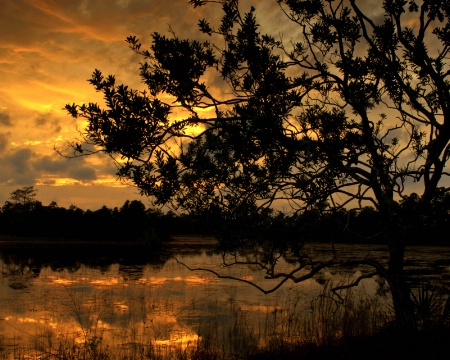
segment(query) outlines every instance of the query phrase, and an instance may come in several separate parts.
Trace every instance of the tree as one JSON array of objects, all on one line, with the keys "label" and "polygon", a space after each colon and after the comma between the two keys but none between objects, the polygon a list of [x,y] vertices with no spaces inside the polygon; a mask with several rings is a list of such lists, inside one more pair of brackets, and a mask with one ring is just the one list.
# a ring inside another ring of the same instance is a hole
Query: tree
[{"label": "tree", "polygon": [[41,202],[37,201],[36,198],[37,189],[32,186],[26,186],[28,187],[23,187],[12,192],[8,201],[6,201],[2,208],[2,232],[7,234],[20,235],[28,235],[34,227],[33,220],[38,209],[42,207]]},{"label": "tree", "polygon": [[10,198],[13,204],[18,204],[23,206],[27,206],[28,205],[33,204],[37,201],[35,199],[36,197],[37,189],[34,188],[34,186],[28,186],[20,189],[18,189],[14,191],[10,194]]},{"label": "tree", "polygon": [[[363,1],[351,0],[278,0],[279,9],[292,24],[292,38],[261,33],[254,6],[244,11],[237,0],[208,1],[190,0],[194,6],[203,6],[210,2],[222,4],[223,15],[220,24],[210,24],[205,18],[199,21],[201,37],[221,40],[222,48],[207,41],[181,39],[155,33],[148,51],[134,35],[127,38],[130,48],[142,56],[140,76],[149,89],[142,92],[117,84],[114,75],[104,76],[96,69],[90,81],[97,91],[103,92],[106,105],[105,110],[97,104],[66,105],[70,115],[87,119],[84,141],[96,146],[94,152],[104,152],[116,159],[120,178],[133,180],[143,194],[153,197],[158,204],[170,203],[192,212],[212,211],[232,220],[238,214],[251,220],[254,215],[281,202],[296,212],[314,208],[322,210],[372,206],[380,213],[380,232],[389,246],[389,261],[386,265],[367,259],[346,260],[354,263],[372,266],[375,273],[387,279],[391,289],[398,325],[413,328],[413,305],[403,269],[404,252],[408,240],[400,234],[412,222],[406,218],[420,217],[432,202],[443,176],[447,176],[446,167],[450,152],[450,68],[448,63],[450,46],[449,2],[442,0],[388,0],[375,2],[384,15],[372,15]],[[269,266],[268,277],[298,282],[311,277],[325,267],[339,265],[343,261],[335,259],[319,262],[299,256],[297,271],[282,276]],[[399,201],[407,197],[412,183],[420,189],[419,198],[408,212],[399,211]],[[213,71],[228,89],[217,92],[206,79]],[[80,143],[72,143],[76,156],[92,153]],[[300,270],[310,269],[307,275],[298,275]]]}]

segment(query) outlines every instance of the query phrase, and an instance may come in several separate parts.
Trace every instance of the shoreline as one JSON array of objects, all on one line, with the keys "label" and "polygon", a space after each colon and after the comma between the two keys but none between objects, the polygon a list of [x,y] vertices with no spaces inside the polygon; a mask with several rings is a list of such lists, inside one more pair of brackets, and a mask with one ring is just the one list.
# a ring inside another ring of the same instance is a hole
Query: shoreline
[{"label": "shoreline", "polygon": [[[64,238],[54,238],[36,237],[24,236],[26,237],[0,234],[0,245],[19,244],[48,245],[102,245],[125,246],[137,246],[150,245],[144,240],[114,240],[100,239]],[[170,235],[169,239],[161,242],[162,246],[178,246],[182,245],[191,246],[213,246],[217,245],[218,241],[214,236],[202,235],[176,234],[178,235]],[[431,241],[417,244],[413,243],[405,246],[408,248],[413,247],[436,247],[450,248],[450,243],[446,242]],[[337,242],[336,240],[335,245],[346,245],[348,246],[357,245],[386,246],[384,243],[371,243]],[[305,243],[305,246],[326,245],[332,245],[328,242],[312,241]]]},{"label": "shoreline", "polygon": [[[114,240],[106,240],[100,239],[92,240],[72,238],[53,238],[31,237],[25,237],[6,235],[0,234],[0,245],[54,245],[58,246],[75,245],[90,245],[131,246],[145,246],[149,243],[141,239],[141,241],[133,240],[129,241],[125,240],[120,241]],[[167,240],[162,242],[162,246],[178,246],[182,245],[189,246],[214,246],[218,243],[216,238],[208,236],[186,235],[173,235]]]}]

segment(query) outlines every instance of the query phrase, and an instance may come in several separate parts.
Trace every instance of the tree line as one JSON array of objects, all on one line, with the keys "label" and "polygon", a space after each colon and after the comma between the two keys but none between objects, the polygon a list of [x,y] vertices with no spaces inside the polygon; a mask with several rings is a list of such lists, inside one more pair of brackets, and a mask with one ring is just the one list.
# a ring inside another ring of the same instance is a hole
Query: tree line
[{"label": "tree line", "polygon": [[[222,240],[219,245],[233,248],[253,246],[255,242],[268,241],[274,246],[300,247],[307,242],[368,243],[385,243],[400,236],[409,238],[409,244],[448,244],[448,234],[450,230],[450,194],[443,189],[439,189],[439,194],[433,201],[429,211],[419,219],[405,223],[394,232],[383,231],[383,221],[379,211],[369,206],[358,209],[342,209],[331,212],[324,207],[317,207],[289,215],[273,210],[263,212],[246,210],[241,214],[234,213],[229,216],[213,209],[203,212],[178,214],[172,211],[165,212],[148,206],[138,200],[126,200],[121,207],[110,208],[105,205],[96,210],[84,210],[74,205],[67,208],[59,206],[55,201],[46,206],[36,199],[36,190],[33,186],[15,190],[0,210],[0,234],[21,237],[100,241],[143,241],[158,247],[173,235],[203,235],[214,236]],[[419,200],[418,195],[414,193],[398,203],[398,212],[407,214]]]},{"label": "tree line", "polygon": [[169,221],[173,216],[154,209],[147,209],[142,202],[137,200],[127,201],[119,208],[110,208],[103,206],[96,210],[84,210],[72,204],[67,208],[59,206],[56,202],[52,202],[48,205],[44,205],[39,201],[35,199],[37,190],[31,186],[13,191],[9,200],[5,202],[0,212],[0,234],[13,236],[41,238],[54,238],[107,241],[147,241],[156,244],[166,238]]}]

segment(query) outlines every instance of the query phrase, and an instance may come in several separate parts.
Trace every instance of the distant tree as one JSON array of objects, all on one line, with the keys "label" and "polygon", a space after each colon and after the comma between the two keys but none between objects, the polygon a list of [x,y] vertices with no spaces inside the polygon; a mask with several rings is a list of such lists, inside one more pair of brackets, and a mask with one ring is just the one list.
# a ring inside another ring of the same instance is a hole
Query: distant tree
[{"label": "distant tree", "polygon": [[146,209],[145,205],[140,201],[138,200],[131,200],[133,201],[126,200],[122,207],[120,208],[119,213],[121,214],[125,214],[130,217],[137,216],[145,215]]},{"label": "distant tree", "polygon": [[142,236],[143,233],[151,226],[149,218],[147,217],[145,204],[138,200],[126,200],[120,209],[116,216],[121,225],[121,230],[123,239],[130,239],[135,240]]},{"label": "distant tree", "polygon": [[34,228],[33,220],[34,216],[33,214],[36,209],[42,205],[36,198],[37,189],[31,186],[18,189],[12,192],[8,201],[6,201],[2,208],[1,226],[3,233],[15,235],[30,235]]},{"label": "distant tree", "polygon": [[47,206],[50,208],[54,209],[58,208],[58,205],[56,201],[51,201],[49,205]]},{"label": "distant tree", "polygon": [[[261,33],[254,7],[243,13],[237,0],[212,1],[222,5],[223,17],[217,25],[201,19],[199,25],[203,38],[218,39],[215,46],[206,41],[188,40],[153,34],[150,49],[146,50],[135,36],[129,36],[127,40],[132,49],[142,57],[140,75],[149,90],[141,92],[117,84],[113,75],[105,76],[96,69],[90,83],[104,94],[106,109],[97,104],[67,105],[68,113],[88,121],[83,140],[116,159],[120,177],[132,180],[144,194],[153,197],[157,204],[171,203],[192,212],[217,212],[230,221],[240,218],[235,229],[256,229],[265,209],[281,202],[296,212],[371,206],[379,212],[379,232],[389,247],[389,261],[385,265],[369,259],[347,259],[345,263],[369,265],[375,270],[370,274],[384,277],[390,285],[398,325],[409,329],[414,328],[413,304],[403,267],[405,247],[409,240],[402,233],[430,207],[442,178],[448,175],[446,168],[450,152],[450,68],[448,63],[450,48],[450,3],[446,0],[381,0],[369,3],[355,0],[341,1],[291,0],[277,1],[281,12],[292,25],[291,34],[273,35]],[[344,264],[344,260],[333,258],[319,262],[299,255],[297,272],[278,274],[275,265],[267,266],[268,256],[257,259],[267,270],[267,277],[300,282],[315,275],[323,268]],[[399,211],[398,201],[408,196],[408,184],[413,183],[421,191],[409,212]],[[75,157],[90,154],[89,148],[74,142]],[[203,6],[210,1],[191,0],[193,6]],[[228,89],[217,90],[218,79]],[[215,72],[217,79],[209,81]]]},{"label": "distant tree", "polygon": [[10,194],[10,200],[11,200],[13,204],[26,205],[32,204],[36,202],[36,195],[38,190],[33,187],[35,186],[29,186],[18,189],[14,191]]}]

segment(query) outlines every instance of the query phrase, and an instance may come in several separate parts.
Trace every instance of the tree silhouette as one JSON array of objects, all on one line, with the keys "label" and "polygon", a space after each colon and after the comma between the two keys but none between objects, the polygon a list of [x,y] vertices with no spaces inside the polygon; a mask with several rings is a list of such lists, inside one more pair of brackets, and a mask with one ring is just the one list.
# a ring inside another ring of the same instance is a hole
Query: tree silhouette
[{"label": "tree silhouette", "polygon": [[0,209],[0,234],[15,236],[57,240],[63,243],[67,240],[88,240],[94,243],[111,242],[136,242],[146,246],[146,250],[157,250],[161,248],[162,242],[168,238],[168,229],[173,229],[177,220],[163,214],[159,210],[147,209],[143,203],[136,200],[126,201],[120,209],[111,209],[105,206],[95,211],[88,210],[84,211],[72,204],[68,209],[61,207],[53,200],[47,207],[35,199],[36,190],[30,192],[34,187],[26,187],[14,191],[11,197],[14,202],[8,201]]},{"label": "tree silhouette", "polygon": [[36,199],[37,189],[34,188],[34,186],[28,186],[18,189],[17,189],[10,194],[10,198],[13,204],[17,204],[20,205],[25,206],[36,203]]},{"label": "tree silhouette", "polygon": [[[413,305],[403,269],[405,247],[409,239],[403,235],[404,231],[427,210],[435,197],[450,154],[450,92],[448,59],[450,47],[449,2],[442,0],[388,0],[375,2],[383,15],[376,15],[361,1],[282,0],[275,2],[292,26],[292,34],[274,35],[261,33],[254,6],[244,11],[237,0],[208,1],[192,0],[194,6],[221,4],[223,15],[219,24],[211,24],[205,19],[199,21],[200,39],[211,38],[215,43],[154,34],[148,51],[134,35],[127,38],[130,47],[142,57],[140,76],[149,89],[142,92],[117,84],[114,75],[104,76],[96,69],[90,81],[97,91],[103,92],[106,105],[105,110],[97,104],[66,105],[69,114],[88,120],[83,141],[95,145],[94,151],[80,143],[71,144],[77,157],[98,151],[104,152],[116,159],[120,177],[132,180],[144,194],[153,197],[158,205],[168,203],[195,213],[207,210],[231,221],[239,215],[249,227],[254,218],[260,223],[263,209],[282,204],[295,212],[372,206],[379,212],[379,226],[376,231],[389,246],[389,263],[381,264],[368,258],[345,260],[347,264],[365,264],[375,268],[371,275],[379,274],[390,284],[398,325],[413,329]],[[315,261],[299,254],[297,270],[288,274],[278,274],[275,265],[267,267],[267,256],[256,259],[267,272],[268,277],[298,282],[313,276],[323,268],[342,264],[344,260],[333,257],[326,261]],[[411,183],[421,192],[409,211],[399,211],[399,201],[408,197]],[[215,87],[219,78],[225,87],[218,91]],[[216,82],[207,81],[213,72],[217,75]]]}]

